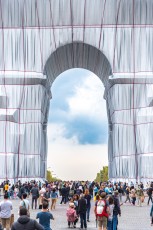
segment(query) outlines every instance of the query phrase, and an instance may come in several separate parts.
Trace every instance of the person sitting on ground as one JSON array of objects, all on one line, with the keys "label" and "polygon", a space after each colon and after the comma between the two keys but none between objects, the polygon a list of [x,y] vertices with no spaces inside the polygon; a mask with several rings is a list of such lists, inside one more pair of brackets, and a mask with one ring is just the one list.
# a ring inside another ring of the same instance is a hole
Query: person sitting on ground
[{"label": "person sitting on ground", "polygon": [[24,230],[22,229],[27,230],[44,230],[44,227],[42,226],[35,220],[30,219],[27,215],[27,209],[25,207],[21,207],[19,213],[20,216],[16,222],[14,223],[13,224],[11,228],[11,230]]},{"label": "person sitting on ground", "polygon": [[54,218],[52,214],[48,211],[48,204],[49,206],[48,202],[44,201],[42,205],[42,209],[43,208],[41,212],[37,213],[36,219],[39,219],[39,223],[44,227],[44,230],[52,230],[50,226],[50,221],[51,219],[54,220]]}]

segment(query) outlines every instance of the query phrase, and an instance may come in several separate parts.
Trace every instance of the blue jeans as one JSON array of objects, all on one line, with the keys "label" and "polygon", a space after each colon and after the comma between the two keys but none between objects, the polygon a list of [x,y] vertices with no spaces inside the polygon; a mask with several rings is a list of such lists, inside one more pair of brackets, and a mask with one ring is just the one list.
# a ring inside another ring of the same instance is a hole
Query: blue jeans
[{"label": "blue jeans", "polygon": [[107,230],[113,230],[113,220],[108,220],[107,225]]},{"label": "blue jeans", "polygon": [[86,213],[80,213],[80,219],[81,223],[81,227],[82,229],[84,224],[84,228],[87,228],[86,215]]},{"label": "blue jeans", "polygon": [[89,220],[90,211],[91,205],[87,207],[87,220]]},{"label": "blue jeans", "polygon": [[113,215],[113,230],[117,230],[118,220],[117,215]]}]

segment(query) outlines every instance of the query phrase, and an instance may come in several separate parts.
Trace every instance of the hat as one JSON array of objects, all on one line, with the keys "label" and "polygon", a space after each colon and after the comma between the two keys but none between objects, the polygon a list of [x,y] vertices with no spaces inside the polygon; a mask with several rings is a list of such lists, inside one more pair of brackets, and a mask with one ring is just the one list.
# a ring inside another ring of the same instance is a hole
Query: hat
[{"label": "hat", "polygon": [[74,203],[70,202],[69,205],[70,207],[74,207],[75,206]]}]

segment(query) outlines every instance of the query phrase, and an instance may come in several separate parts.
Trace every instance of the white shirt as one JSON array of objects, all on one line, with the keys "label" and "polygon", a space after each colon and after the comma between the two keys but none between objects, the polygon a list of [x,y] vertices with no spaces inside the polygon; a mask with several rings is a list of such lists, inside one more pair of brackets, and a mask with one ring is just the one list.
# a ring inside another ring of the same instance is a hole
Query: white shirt
[{"label": "white shirt", "polygon": [[27,201],[27,199],[23,199],[20,203],[20,207],[25,207],[28,211],[30,206],[28,199]]},{"label": "white shirt", "polygon": [[5,201],[0,202],[0,218],[10,218],[11,214],[12,206],[12,202],[8,200],[3,200]]}]

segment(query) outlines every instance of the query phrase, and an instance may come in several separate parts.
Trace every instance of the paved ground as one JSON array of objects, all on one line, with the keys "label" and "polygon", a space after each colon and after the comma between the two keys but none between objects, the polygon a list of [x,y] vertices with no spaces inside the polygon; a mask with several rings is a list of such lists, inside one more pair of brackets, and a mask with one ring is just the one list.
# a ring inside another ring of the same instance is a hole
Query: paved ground
[{"label": "paved ground", "polygon": [[[148,198],[145,198],[146,200],[142,207],[132,206],[128,203],[121,206],[122,214],[121,218],[119,216],[119,221],[118,230],[153,230],[153,225],[151,228],[150,223],[150,219],[149,214],[151,206],[147,206],[146,202]],[[56,210],[52,211],[52,213],[54,216],[55,220],[51,222],[52,230],[54,230],[67,229],[66,212],[68,205],[59,205],[59,200],[56,207]],[[91,213],[91,219],[90,217],[91,222],[88,225],[88,230],[92,230],[96,229],[96,225],[94,216],[93,212],[93,208],[92,206]],[[18,217],[18,212],[19,200],[12,200],[14,209],[13,212],[15,215],[15,221]],[[40,210],[30,210],[31,216],[31,218],[36,218],[36,213]],[[79,228],[79,223],[77,223],[77,228],[75,229]],[[94,201],[93,204],[91,205],[94,205]]]}]

